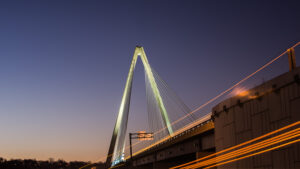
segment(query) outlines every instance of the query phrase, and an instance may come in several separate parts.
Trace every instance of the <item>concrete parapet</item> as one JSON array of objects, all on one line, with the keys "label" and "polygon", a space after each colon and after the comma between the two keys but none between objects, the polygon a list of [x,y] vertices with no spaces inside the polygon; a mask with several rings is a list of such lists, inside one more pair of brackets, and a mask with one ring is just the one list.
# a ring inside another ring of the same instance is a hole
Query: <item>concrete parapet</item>
[{"label": "concrete parapet", "polygon": [[[213,113],[212,118],[214,119],[215,127],[215,144],[217,152],[227,148],[254,138],[300,120],[300,69],[299,67],[294,70],[286,73],[264,83],[248,91],[246,96],[235,96],[224,101],[215,106],[212,111]],[[217,167],[220,169],[237,168],[235,169],[258,168],[262,169],[273,168],[278,168],[282,169],[289,168],[300,168],[300,144],[296,143],[289,146],[259,155]]]}]

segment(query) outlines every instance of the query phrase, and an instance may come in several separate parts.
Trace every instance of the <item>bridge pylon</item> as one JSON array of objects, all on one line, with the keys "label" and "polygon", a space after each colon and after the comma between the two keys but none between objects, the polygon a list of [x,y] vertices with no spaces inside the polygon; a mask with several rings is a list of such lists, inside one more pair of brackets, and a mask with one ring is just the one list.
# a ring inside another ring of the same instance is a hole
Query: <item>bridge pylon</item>
[{"label": "bridge pylon", "polygon": [[162,98],[153,74],[152,70],[145,53],[144,49],[140,46],[136,46],[133,57],[131,63],[124,90],[116,122],[114,128],[110,144],[106,161],[106,166],[109,167],[114,165],[120,162],[124,161],[125,141],[127,127],[130,104],[133,75],[134,77],[134,71],[138,57],[140,56],[148,79],[156,102],[160,111],[161,116],[169,134],[169,135],[173,135],[173,130]]}]

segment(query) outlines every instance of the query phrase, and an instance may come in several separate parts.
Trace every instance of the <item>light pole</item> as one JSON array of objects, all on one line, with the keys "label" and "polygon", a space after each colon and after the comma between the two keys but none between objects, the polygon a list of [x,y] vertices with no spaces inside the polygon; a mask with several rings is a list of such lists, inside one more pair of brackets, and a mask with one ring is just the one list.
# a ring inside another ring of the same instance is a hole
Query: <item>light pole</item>
[{"label": "light pole", "polygon": [[137,133],[129,133],[130,150],[130,156],[131,162],[133,162],[132,149],[132,139],[137,139],[141,141],[146,140],[153,140],[154,136],[154,134],[152,133],[147,133],[144,131],[140,131]]}]

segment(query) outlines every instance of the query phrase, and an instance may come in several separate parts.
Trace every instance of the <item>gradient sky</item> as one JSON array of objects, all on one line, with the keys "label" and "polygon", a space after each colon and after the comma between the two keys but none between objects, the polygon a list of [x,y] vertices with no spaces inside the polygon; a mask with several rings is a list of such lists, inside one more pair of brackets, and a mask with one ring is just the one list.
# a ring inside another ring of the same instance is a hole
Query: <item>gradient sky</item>
[{"label": "gradient sky", "polygon": [[[51,157],[55,159],[97,161],[101,156],[106,155],[132,56],[136,45],[143,45],[151,65],[191,108],[195,108],[250,73],[300,40],[300,1],[277,0],[237,1],[192,0],[186,1],[156,1],[152,0],[122,1],[71,0],[23,1],[8,0],[0,2],[0,131],[0,157],[9,158],[33,158],[45,160]],[[133,124],[133,119],[139,119],[146,116],[143,66],[139,60],[136,70],[133,89],[129,131],[141,130],[140,124]]]}]

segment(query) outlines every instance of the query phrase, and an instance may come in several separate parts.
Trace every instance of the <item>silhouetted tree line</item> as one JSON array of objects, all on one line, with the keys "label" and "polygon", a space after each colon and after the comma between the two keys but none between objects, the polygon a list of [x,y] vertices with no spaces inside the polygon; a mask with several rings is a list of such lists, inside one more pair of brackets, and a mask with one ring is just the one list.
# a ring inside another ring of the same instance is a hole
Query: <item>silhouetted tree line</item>
[{"label": "silhouetted tree line", "polygon": [[[83,166],[91,163],[87,162],[79,161],[75,161],[67,162],[63,160],[59,160],[55,161],[52,159],[47,160],[49,161],[38,161],[34,159],[25,159],[23,160],[19,159],[15,159],[7,160],[3,158],[0,157],[0,169],[78,169]],[[102,163],[99,163],[92,166],[97,166],[97,169],[101,169],[105,167],[104,166]]]}]

